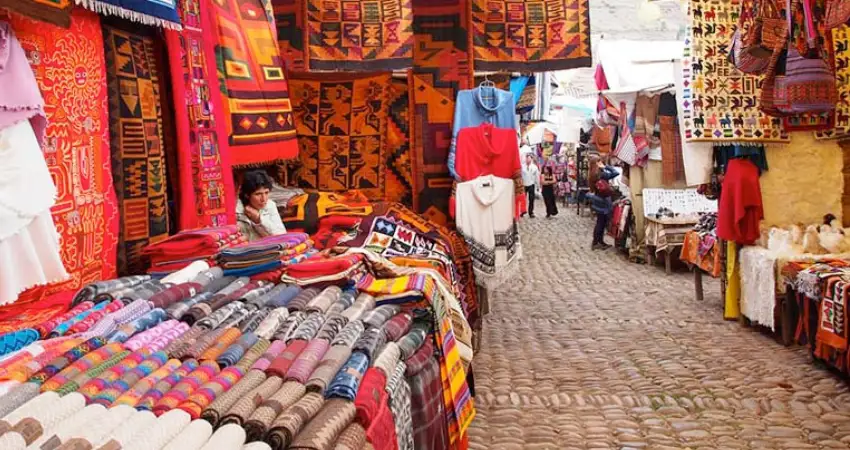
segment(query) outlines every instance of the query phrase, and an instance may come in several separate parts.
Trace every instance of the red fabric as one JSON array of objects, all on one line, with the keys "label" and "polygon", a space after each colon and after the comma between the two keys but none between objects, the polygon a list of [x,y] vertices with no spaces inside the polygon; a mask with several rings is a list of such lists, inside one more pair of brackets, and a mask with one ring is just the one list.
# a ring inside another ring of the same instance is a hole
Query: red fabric
[{"label": "red fabric", "polygon": [[356,216],[331,215],[323,217],[319,220],[319,228],[311,237],[315,248],[320,250],[333,247],[339,244],[342,239],[347,236],[356,232],[359,225],[363,218]]},{"label": "red fabric", "polygon": [[[57,325],[73,315],[69,314],[66,319],[64,315],[69,312],[75,291],[64,291],[44,298],[34,303],[30,302],[10,304],[0,307],[0,334],[25,328],[36,328],[43,337]],[[89,301],[86,306],[81,307],[80,312],[93,306]],[[40,327],[46,323],[52,323],[52,326]]]},{"label": "red fabric", "polygon": [[318,255],[300,263],[289,266],[286,272],[290,276],[297,279],[306,279],[332,275],[347,271],[363,261],[363,256],[358,254],[348,255],[329,257],[322,255]]},{"label": "red fabric", "polygon": [[[367,429],[367,441],[371,443],[375,450],[397,450],[399,447],[394,422],[391,411],[388,404],[388,397],[384,390],[377,404],[377,414],[371,419],[371,424]],[[360,418],[361,408],[358,406],[358,421]],[[381,372],[375,368],[371,368],[366,372],[372,371]],[[358,392],[358,398],[360,398],[360,392],[363,388],[363,384]],[[364,383],[367,378],[364,375]]]},{"label": "red fabric", "polygon": [[275,358],[265,372],[269,376],[285,377],[289,369],[293,363],[308,345],[308,341],[299,339],[289,343],[280,355]]},{"label": "red fabric", "polygon": [[182,263],[183,268],[192,261],[211,257],[215,255],[223,248],[242,243],[244,239],[236,225],[229,225],[224,227],[204,228],[184,231],[170,237],[164,241],[148,246],[143,250],[143,254],[150,257],[152,265],[158,270],[162,270],[164,266],[170,263]]},{"label": "red fabric", "polygon": [[759,224],[764,215],[759,182],[759,171],[756,165],[745,159],[734,159],[728,162],[725,178],[722,187],[718,213],[717,228],[717,236],[724,240],[736,242],[741,245],[751,245],[760,237]]},{"label": "red fabric", "polygon": [[601,64],[597,64],[595,71],[594,76],[595,83],[598,90],[605,90],[609,89],[609,87],[604,69]]},{"label": "red fabric", "polygon": [[169,57],[175,113],[175,121],[180,189],[175,190],[178,196],[178,229],[184,229],[231,224],[235,223],[235,207],[236,197],[232,171],[229,158],[229,147],[226,137],[224,107],[221,101],[219,81],[217,75],[214,43],[217,38],[209,16],[205,10],[210,7],[208,0],[186,0],[179,2],[183,31],[164,30]]},{"label": "red fabric", "polygon": [[382,406],[386,404],[388,400],[388,395],[385,389],[387,381],[386,375],[379,369],[372,367],[366,371],[360,385],[354,401],[357,411],[357,422],[367,429],[375,422],[379,415]]}]

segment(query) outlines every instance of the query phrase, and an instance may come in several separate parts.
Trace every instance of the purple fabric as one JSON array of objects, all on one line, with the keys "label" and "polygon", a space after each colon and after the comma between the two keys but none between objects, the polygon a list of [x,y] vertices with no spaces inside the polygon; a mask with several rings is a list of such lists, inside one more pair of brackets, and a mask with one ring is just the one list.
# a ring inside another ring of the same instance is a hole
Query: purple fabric
[{"label": "purple fabric", "polygon": [[44,102],[33,73],[24,51],[16,37],[9,23],[0,21],[0,129],[4,129],[22,120],[29,119],[39,143],[42,147],[47,123],[44,109]]}]

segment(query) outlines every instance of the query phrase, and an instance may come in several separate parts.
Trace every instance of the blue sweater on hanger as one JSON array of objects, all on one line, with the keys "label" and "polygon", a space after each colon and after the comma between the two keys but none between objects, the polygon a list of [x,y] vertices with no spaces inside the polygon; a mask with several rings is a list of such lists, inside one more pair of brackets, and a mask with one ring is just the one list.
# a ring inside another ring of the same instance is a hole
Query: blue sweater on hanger
[{"label": "blue sweater on hanger", "polygon": [[499,128],[506,128],[518,130],[519,126],[516,114],[514,97],[511,92],[491,87],[480,87],[470,90],[460,90],[456,100],[452,139],[448,157],[448,169],[452,177],[460,181],[455,168],[457,136],[462,129],[470,127],[476,127],[484,123],[490,123]]}]

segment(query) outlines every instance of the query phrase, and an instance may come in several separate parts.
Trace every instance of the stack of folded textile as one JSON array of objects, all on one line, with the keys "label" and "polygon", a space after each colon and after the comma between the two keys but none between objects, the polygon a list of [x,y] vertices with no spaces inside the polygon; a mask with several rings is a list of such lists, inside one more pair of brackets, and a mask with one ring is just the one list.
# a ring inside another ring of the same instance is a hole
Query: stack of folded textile
[{"label": "stack of folded textile", "polygon": [[221,250],[216,258],[225,275],[238,276],[249,276],[278,269],[301,261],[315,253],[308,235],[304,233],[286,233],[281,235],[266,237],[249,243],[245,243]]},{"label": "stack of folded textile", "polygon": [[244,238],[236,225],[188,230],[176,234],[161,242],[148,246],[143,250],[143,254],[150,258],[151,266],[149,272],[153,273],[172,272],[183,268],[195,261],[212,260],[221,250],[244,242]]}]

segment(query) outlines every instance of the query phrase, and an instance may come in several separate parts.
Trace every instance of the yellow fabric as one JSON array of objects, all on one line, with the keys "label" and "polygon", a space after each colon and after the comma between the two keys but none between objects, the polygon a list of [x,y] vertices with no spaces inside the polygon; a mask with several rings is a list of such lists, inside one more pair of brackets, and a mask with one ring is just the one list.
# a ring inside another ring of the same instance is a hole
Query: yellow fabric
[{"label": "yellow fabric", "polygon": [[728,320],[735,320],[739,318],[740,314],[739,298],[740,296],[740,266],[737,260],[737,250],[735,242],[727,241],[726,282],[724,318]]}]

